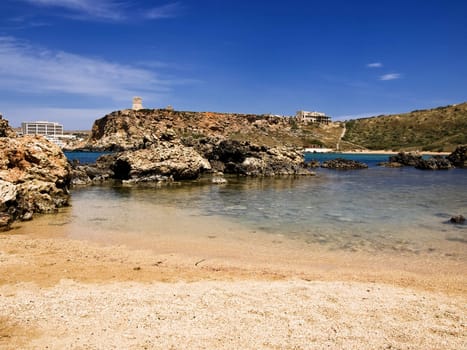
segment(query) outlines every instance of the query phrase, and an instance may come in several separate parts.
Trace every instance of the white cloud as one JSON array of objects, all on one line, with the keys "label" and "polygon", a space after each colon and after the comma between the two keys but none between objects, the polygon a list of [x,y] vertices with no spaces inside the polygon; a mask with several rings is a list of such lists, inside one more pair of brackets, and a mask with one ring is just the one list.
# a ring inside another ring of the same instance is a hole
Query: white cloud
[{"label": "white cloud", "polygon": [[401,74],[397,73],[388,73],[390,74],[385,74],[381,76],[380,75],[380,80],[385,81],[400,79],[401,78]]},{"label": "white cloud", "polygon": [[157,7],[151,9],[147,11],[144,17],[150,19],[155,19],[172,18],[177,17],[180,13],[182,7],[179,2],[174,2],[176,3],[172,3]]},{"label": "white cloud", "polygon": [[123,13],[123,4],[120,2],[116,2],[112,0],[97,0],[99,1],[91,0],[21,0],[37,6],[50,7],[56,7],[71,11],[81,16],[111,20],[120,20],[124,18]]},{"label": "white cloud", "polygon": [[367,67],[370,68],[379,68],[383,67],[383,64],[380,62],[375,62],[367,64]]},{"label": "white cloud", "polygon": [[10,37],[0,37],[0,75],[2,79],[2,88],[8,89],[8,91],[25,92],[40,94],[61,93],[89,96],[97,96],[110,98],[114,100],[123,100],[134,95],[150,95],[164,94],[170,91],[172,84],[183,83],[183,79],[166,80],[159,78],[158,74],[152,70],[108,61],[98,58],[92,58],[61,51],[53,51],[33,46]]},{"label": "white cloud", "polygon": [[36,6],[45,7],[53,7],[62,9],[69,12],[62,15],[69,17],[82,20],[87,19],[110,21],[123,21],[131,18],[154,19],[158,19],[173,18],[178,16],[182,8],[179,2],[170,3],[160,6],[147,9],[143,9],[132,6],[132,2],[120,0],[20,0]]}]

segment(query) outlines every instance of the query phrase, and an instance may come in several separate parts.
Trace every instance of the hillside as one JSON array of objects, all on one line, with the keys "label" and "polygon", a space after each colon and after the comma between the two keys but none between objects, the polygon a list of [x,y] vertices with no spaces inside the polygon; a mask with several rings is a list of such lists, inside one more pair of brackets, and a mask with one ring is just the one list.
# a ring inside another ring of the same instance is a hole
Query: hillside
[{"label": "hillside", "polygon": [[328,125],[305,125],[297,123],[293,118],[264,115],[224,113],[178,111],[163,109],[143,109],[141,110],[124,110],[111,113],[95,121],[92,130],[90,137],[84,144],[78,145],[74,148],[104,149],[109,150],[139,149],[162,139],[178,139],[184,143],[189,144],[207,138],[226,139],[238,141],[249,141],[253,143],[270,147],[281,146],[287,146],[295,148],[318,146],[329,148],[335,148],[343,129],[340,123],[332,123]]},{"label": "hillside", "polygon": [[467,144],[467,103],[457,104],[428,110],[419,110],[404,114],[382,116],[353,120],[346,122],[346,132],[343,141],[373,150],[400,150],[409,151],[413,150],[430,151],[453,151],[458,144]]}]

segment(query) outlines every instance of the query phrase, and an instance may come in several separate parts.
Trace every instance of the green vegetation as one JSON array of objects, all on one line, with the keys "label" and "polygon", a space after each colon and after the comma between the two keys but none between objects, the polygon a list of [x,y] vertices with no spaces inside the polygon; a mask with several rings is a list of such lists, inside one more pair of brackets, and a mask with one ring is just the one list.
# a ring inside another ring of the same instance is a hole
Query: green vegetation
[{"label": "green vegetation", "polygon": [[353,120],[346,122],[347,131],[343,140],[347,142],[375,150],[403,150],[408,151],[412,150],[435,151],[453,151],[458,144],[467,144],[467,103],[466,103],[427,110],[419,110],[404,114],[383,116]]}]

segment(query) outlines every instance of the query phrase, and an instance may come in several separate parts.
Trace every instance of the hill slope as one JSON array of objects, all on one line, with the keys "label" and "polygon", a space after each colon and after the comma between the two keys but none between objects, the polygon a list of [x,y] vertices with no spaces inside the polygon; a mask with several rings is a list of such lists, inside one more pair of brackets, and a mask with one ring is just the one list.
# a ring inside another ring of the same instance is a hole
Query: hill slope
[{"label": "hill slope", "polygon": [[135,149],[143,148],[159,139],[177,139],[190,144],[195,140],[206,138],[216,138],[250,142],[271,147],[280,146],[289,146],[295,148],[309,147],[313,145],[332,148],[336,146],[343,129],[341,123],[332,123],[328,125],[305,125],[297,123],[293,118],[264,115],[223,113],[177,111],[162,109],[144,109],[139,111],[127,110],[117,111],[95,121],[92,130],[90,137],[85,144],[78,145],[78,148],[103,149],[108,150]]},{"label": "hill slope", "polygon": [[372,150],[403,150],[408,151],[412,150],[433,151],[453,151],[458,144],[467,144],[467,102],[462,104],[454,105],[427,110],[419,110],[404,114],[373,117],[348,121],[346,125],[347,131],[343,140]]}]

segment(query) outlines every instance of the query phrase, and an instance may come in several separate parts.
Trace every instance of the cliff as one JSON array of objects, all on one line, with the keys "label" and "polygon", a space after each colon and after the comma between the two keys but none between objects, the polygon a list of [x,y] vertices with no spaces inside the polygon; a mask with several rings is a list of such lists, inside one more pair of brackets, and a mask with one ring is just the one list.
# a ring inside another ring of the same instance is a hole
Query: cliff
[{"label": "cliff", "polygon": [[292,118],[262,115],[226,113],[176,111],[163,109],[144,109],[139,111],[125,110],[113,112],[94,122],[90,138],[85,142],[75,147],[81,149],[105,150],[120,151],[147,148],[158,140],[171,139],[177,139],[186,144],[193,144],[196,140],[204,138],[228,139],[243,142],[250,142],[270,147],[283,146],[288,146],[296,148],[308,147],[312,145],[335,148],[342,130],[340,124],[335,123],[329,126],[309,125],[300,125]]},{"label": "cliff", "polygon": [[382,116],[353,120],[346,122],[346,132],[343,141],[369,149],[379,150],[384,149],[398,151],[402,150],[407,151],[417,150],[426,151],[453,151],[458,145],[467,143],[467,102],[462,104],[454,105],[427,110],[419,110],[403,114]]}]

